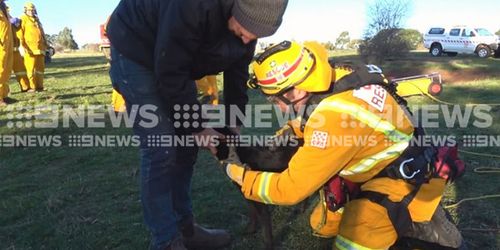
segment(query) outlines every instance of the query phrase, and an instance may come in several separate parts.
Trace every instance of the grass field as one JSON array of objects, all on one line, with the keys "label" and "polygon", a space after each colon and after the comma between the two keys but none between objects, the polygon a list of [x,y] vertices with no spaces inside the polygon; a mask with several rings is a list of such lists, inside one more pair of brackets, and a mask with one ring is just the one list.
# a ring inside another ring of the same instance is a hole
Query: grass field
[{"label": "grass field", "polygon": [[[110,148],[75,148],[68,145],[66,138],[71,135],[129,135],[131,131],[125,128],[79,128],[74,124],[68,128],[33,129],[29,128],[9,128],[8,122],[24,119],[11,116],[18,114],[17,107],[40,105],[108,105],[111,99],[111,91],[105,58],[100,55],[86,54],[57,56],[46,70],[46,92],[33,94],[20,93],[18,84],[11,80],[11,97],[17,101],[7,109],[0,110],[0,135],[61,135],[63,139],[61,147],[0,147],[0,249],[147,249],[150,238],[142,222],[142,214],[138,192],[138,170],[139,160],[137,148],[132,147]],[[413,53],[409,59],[387,62],[382,66],[390,75],[401,76],[437,71],[442,73],[446,84],[444,92],[439,98],[454,103],[498,103],[500,94],[500,59],[480,59],[470,56],[431,58],[427,53]],[[258,249],[263,246],[260,234],[245,235],[246,205],[240,194],[221,172],[216,161],[205,151],[199,154],[193,182],[193,198],[197,221],[204,225],[229,229],[235,239],[230,249]],[[465,238],[470,249],[500,249],[500,202],[497,198],[464,203],[457,208],[450,210]],[[279,249],[331,249],[331,240],[319,239],[312,236],[308,221],[311,208],[304,214],[295,217],[293,207],[273,207],[274,235]],[[472,171],[476,167],[500,167],[497,159],[464,154],[464,158],[468,164],[468,172],[460,181],[448,188],[444,203],[451,204],[465,198],[500,193],[499,174],[479,174]],[[479,129],[471,125],[465,128],[447,129],[436,129],[431,132],[457,135],[476,134],[500,136],[500,109],[497,105],[488,112],[493,118],[493,125],[485,129]],[[470,151],[499,155],[499,147],[465,148]],[[256,91],[250,91],[251,103],[261,103],[265,101]],[[338,61],[359,60],[356,55],[338,55]],[[246,127],[244,133],[254,134],[271,132]],[[418,97],[411,100],[412,104],[432,103],[427,99]]]}]

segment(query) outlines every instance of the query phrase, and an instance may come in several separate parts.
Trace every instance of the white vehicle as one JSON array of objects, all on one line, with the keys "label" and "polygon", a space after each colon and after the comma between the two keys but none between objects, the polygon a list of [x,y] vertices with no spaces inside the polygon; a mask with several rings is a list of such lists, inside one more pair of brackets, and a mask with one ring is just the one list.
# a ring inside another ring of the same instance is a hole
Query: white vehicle
[{"label": "white vehicle", "polygon": [[472,28],[465,26],[458,26],[450,28],[435,27],[430,29],[424,36],[424,45],[433,56],[439,56],[444,53],[450,56],[455,56],[459,53],[464,54],[471,54],[476,53],[479,57],[484,58],[488,57],[497,50],[499,41],[497,37],[487,30],[483,28]]}]

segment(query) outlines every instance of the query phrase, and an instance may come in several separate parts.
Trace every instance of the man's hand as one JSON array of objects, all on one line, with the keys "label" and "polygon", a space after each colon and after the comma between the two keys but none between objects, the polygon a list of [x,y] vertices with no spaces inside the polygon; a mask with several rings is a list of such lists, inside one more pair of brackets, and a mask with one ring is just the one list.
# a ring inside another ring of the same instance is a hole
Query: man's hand
[{"label": "man's hand", "polygon": [[192,134],[196,137],[195,141],[198,143],[202,143],[197,145],[201,147],[208,149],[214,155],[218,154],[217,153],[216,145],[214,145],[215,141],[213,140],[221,140],[225,138],[225,136],[211,128],[207,128],[198,133],[196,133]]}]

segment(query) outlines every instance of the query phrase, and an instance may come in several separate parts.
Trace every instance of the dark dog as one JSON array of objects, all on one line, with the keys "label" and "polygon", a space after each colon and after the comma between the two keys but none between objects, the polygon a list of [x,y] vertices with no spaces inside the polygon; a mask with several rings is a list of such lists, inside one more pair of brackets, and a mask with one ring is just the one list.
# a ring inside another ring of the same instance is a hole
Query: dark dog
[{"label": "dark dog", "polygon": [[[229,151],[228,144],[235,144],[237,154],[241,161],[252,170],[271,172],[282,172],[288,167],[288,163],[292,157],[303,143],[303,139],[298,139],[291,136],[291,130],[284,132],[281,136],[283,140],[276,140],[274,144],[272,140],[270,145],[237,145],[237,142],[221,142],[217,148],[217,159],[223,160],[228,158]],[[263,236],[266,249],[273,249],[273,241],[271,217],[269,207],[265,204],[248,200],[247,199],[250,211],[249,218],[249,223],[247,227],[247,232],[254,233],[257,229],[257,222],[260,222],[263,232]],[[225,135],[235,135],[228,128],[215,129]],[[301,206],[303,211],[307,205],[307,201]]]}]

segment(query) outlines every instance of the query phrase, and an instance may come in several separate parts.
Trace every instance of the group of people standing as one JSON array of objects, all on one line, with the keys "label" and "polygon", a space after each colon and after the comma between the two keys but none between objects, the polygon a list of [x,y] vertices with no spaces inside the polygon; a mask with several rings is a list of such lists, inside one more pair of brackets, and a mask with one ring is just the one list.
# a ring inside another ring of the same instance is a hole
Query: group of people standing
[{"label": "group of people standing", "polygon": [[[48,46],[42,26],[37,14],[36,6],[30,2],[26,3],[24,7],[24,14],[19,18],[11,17],[9,13],[9,9],[4,0],[0,0],[0,61],[3,65],[0,69],[0,106],[7,105],[6,98],[7,100],[10,91],[8,82],[13,71],[19,83],[22,92],[40,92],[44,90],[43,81],[45,65],[45,56]],[[21,54],[20,47],[24,52],[24,58]]]}]

